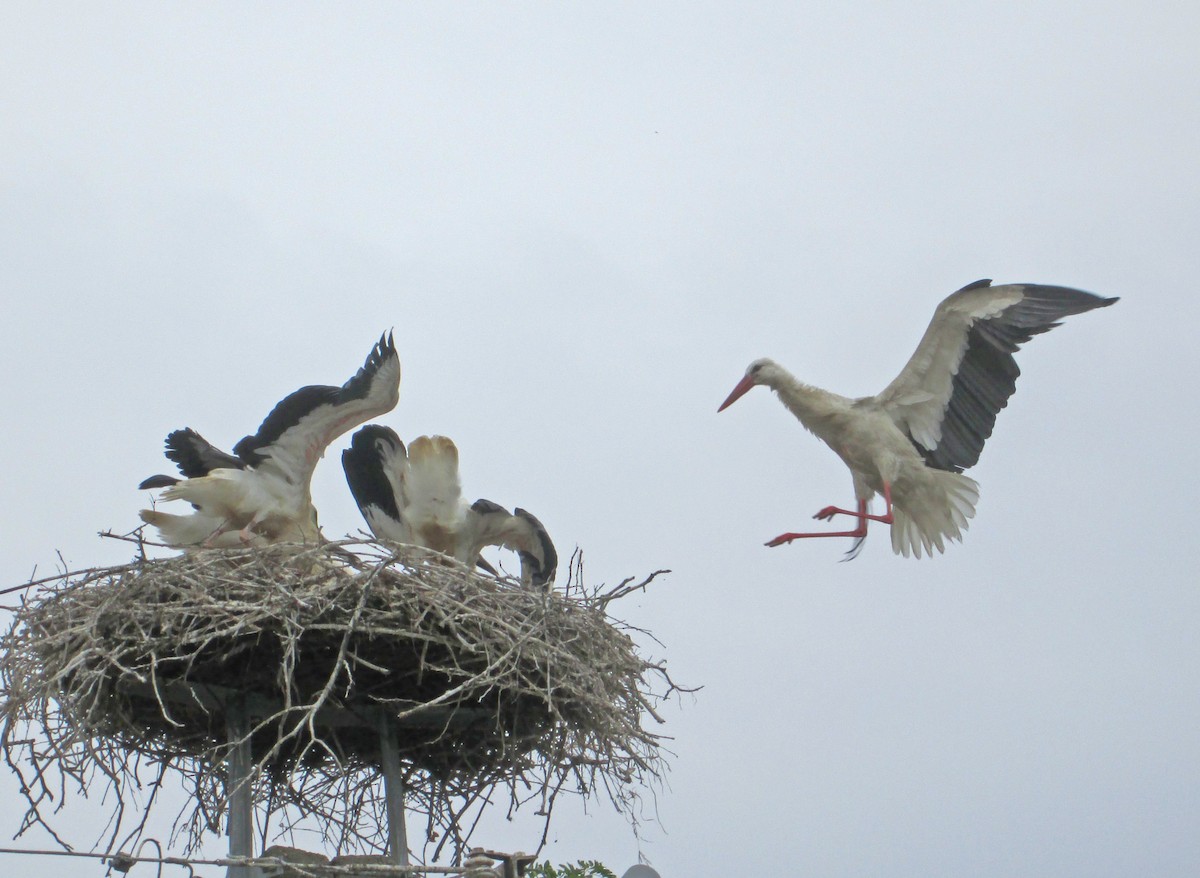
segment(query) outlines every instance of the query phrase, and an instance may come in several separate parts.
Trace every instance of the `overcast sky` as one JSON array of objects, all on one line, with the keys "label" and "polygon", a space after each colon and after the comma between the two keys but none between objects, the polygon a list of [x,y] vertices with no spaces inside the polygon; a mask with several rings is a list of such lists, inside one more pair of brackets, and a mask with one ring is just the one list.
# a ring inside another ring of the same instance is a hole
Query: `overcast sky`
[{"label": "overcast sky", "polygon": [[[938,876],[1194,876],[1200,869],[1200,613],[1194,529],[1200,254],[1200,12],[1194,3],[909,3],[342,4],[6,4],[0,10],[0,318],[3,586],[52,570],[58,550],[72,567],[125,562],[131,553],[96,532],[134,528],[168,431],[189,425],[225,448],[256,428],[275,401],[301,385],[348,379],[381,331],[393,326],[404,369],[399,407],[383,420],[405,436],[443,432],[459,445],[465,495],[528,508],[546,524],[564,559],[579,545],[591,582],[675,571],[613,611],[659,637],[650,654],[702,692],[667,710],[673,769],[639,849],[663,875]],[[1018,355],[1024,377],[975,470],[982,497],[965,541],[930,561],[897,558],[879,526],[856,562],[838,563],[846,544],[831,539],[765,549],[765,539],[810,525],[817,508],[852,501],[850,473],[762,388],[718,416],[716,409],[753,358],[770,355],[805,380],[851,396],[881,391],[907,359],[940,298],[978,277],[1068,285],[1123,299],[1116,307],[1072,318]],[[611,807],[562,802],[546,855],[557,861],[596,857],[620,872],[638,858],[639,841]],[[328,537],[363,526],[337,464],[344,436],[317,469],[313,493]],[[532,849],[539,825],[495,815],[477,833],[481,845]],[[23,809],[12,776],[0,777],[0,832],[15,833]],[[100,831],[68,803],[66,836],[86,848]],[[95,876],[96,864],[62,860],[54,874]],[[50,847],[36,831],[17,843]]]}]

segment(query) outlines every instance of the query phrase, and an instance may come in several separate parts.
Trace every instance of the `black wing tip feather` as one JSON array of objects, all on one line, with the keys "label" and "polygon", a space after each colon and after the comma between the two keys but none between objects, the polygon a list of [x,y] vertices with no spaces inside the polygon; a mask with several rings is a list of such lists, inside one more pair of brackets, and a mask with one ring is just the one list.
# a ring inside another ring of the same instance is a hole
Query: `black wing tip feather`
[{"label": "black wing tip feather", "polygon": [[[941,442],[931,450],[913,442],[929,466],[952,472],[961,472],[977,463],[986,442],[992,434],[997,416],[1014,392],[1020,370],[1013,355],[1034,336],[1056,328],[1065,317],[1114,304],[1120,297],[1104,297],[1074,288],[1040,284],[1018,284],[1022,298],[995,316],[977,321],[969,330],[967,347],[953,379],[952,392],[944,417]],[[987,285],[980,281],[965,288]]]},{"label": "black wing tip feather", "polygon": [[340,389],[340,399],[347,400],[365,397],[370,392],[371,384],[374,378],[390,360],[399,358],[395,347],[393,329],[382,334],[361,367]]},{"label": "black wing tip feather", "polygon": [[[1026,282],[1013,285],[1023,288],[1025,297],[1051,300],[1064,304],[1070,303],[1078,307],[1064,313],[1063,316],[1097,308],[1109,306],[1119,301],[1120,297],[1105,297],[1086,291],[1075,288]],[[975,289],[988,288],[994,283],[989,277],[968,283],[955,292],[963,292]]]},{"label": "black wing tip feather", "polygon": [[145,490],[169,487],[177,484],[180,480],[174,477],[162,474],[158,474],[150,477],[142,481],[137,488],[140,490]]},{"label": "black wing tip feather", "polygon": [[165,442],[165,456],[177,465],[181,473],[189,478],[206,474],[199,471],[199,463],[193,451],[195,440],[203,441],[199,434],[191,428],[176,429],[167,435]]},{"label": "black wing tip feather", "polygon": [[286,396],[271,410],[254,435],[245,437],[234,446],[234,453],[247,463],[253,465],[260,462],[264,456],[259,450],[274,443],[288,430],[315,409],[324,404],[335,405],[363,398],[370,394],[373,379],[388,361],[398,357],[394,343],[393,332],[389,331],[381,336],[362,366],[342,387],[323,385],[308,385]]},{"label": "black wing tip feather", "polygon": [[399,520],[400,514],[396,497],[384,472],[382,458],[374,441],[389,434],[395,438],[395,432],[379,425],[368,425],[355,433],[350,447],[342,451],[342,464],[349,488],[360,510],[364,515],[368,506],[376,506],[392,519]]},{"label": "black wing tip feather", "polygon": [[1098,300],[1093,307],[1099,308],[1100,307],[1107,307],[1112,305],[1119,301],[1121,297],[1117,296],[1111,297],[1105,297],[1094,294],[1089,295],[1095,295]]},{"label": "black wing tip feather", "polygon": [[1044,303],[1048,311],[1052,310],[1056,314],[1049,319],[1060,319],[1064,317],[1115,304],[1121,297],[1104,297],[1088,291],[1063,286],[1027,283],[1018,285],[1023,288],[1024,302],[1033,302]]},{"label": "black wing tip feather", "polygon": [[214,446],[193,429],[189,427],[173,431],[167,436],[165,456],[170,460],[176,463],[181,473],[188,478],[195,478],[207,475],[213,470],[224,468],[243,469],[246,465],[245,461],[224,452]]}]

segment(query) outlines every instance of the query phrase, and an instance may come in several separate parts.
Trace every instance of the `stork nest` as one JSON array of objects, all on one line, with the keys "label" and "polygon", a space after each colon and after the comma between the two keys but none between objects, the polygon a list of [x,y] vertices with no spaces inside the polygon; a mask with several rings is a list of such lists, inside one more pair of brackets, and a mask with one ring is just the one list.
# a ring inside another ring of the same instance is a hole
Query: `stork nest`
[{"label": "stork nest", "polygon": [[391,735],[402,767],[407,810],[426,816],[426,842],[435,860],[447,843],[459,854],[483,805],[505,792],[510,812],[532,800],[546,820],[560,791],[605,795],[633,818],[640,790],[662,778],[661,738],[642,724],[675,688],[664,667],[640,657],[628,627],[607,615],[610,601],[646,586],[658,573],[605,590],[582,586],[582,561],[573,557],[566,592],[530,591],[514,581],[487,578],[437,553],[364,540],[318,546],[277,545],[263,549],[211,550],[62,575],[21,603],[0,655],[1,750],[20,780],[29,806],[21,830],[48,822],[66,790],[102,781],[115,793],[110,843],[122,847],[142,834],[159,788],[172,770],[182,777],[191,799],[175,817],[174,833],[193,852],[206,832],[218,830],[230,792],[222,766],[235,747],[249,745],[258,815],[284,834],[312,819],[325,841],[340,850],[382,850],[386,843],[386,808],[380,777],[381,733]]}]

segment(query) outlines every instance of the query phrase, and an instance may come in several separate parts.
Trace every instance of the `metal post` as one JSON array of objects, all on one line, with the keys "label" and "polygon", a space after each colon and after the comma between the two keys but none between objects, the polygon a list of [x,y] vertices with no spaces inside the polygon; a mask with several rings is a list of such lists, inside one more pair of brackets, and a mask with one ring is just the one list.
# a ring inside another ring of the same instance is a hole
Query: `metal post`
[{"label": "metal post", "polygon": [[[234,857],[253,857],[253,803],[250,776],[252,760],[249,739],[249,717],[243,699],[234,699],[226,704],[226,728],[231,750],[226,762],[226,790],[228,813],[229,856]],[[261,870],[255,867],[231,866],[227,870],[227,878],[260,878]]]},{"label": "metal post", "polygon": [[393,718],[380,710],[379,730],[380,736],[381,767],[384,778],[384,786],[388,825],[389,853],[395,863],[404,866],[410,865],[405,821],[404,800],[405,789],[401,774],[396,726]]}]

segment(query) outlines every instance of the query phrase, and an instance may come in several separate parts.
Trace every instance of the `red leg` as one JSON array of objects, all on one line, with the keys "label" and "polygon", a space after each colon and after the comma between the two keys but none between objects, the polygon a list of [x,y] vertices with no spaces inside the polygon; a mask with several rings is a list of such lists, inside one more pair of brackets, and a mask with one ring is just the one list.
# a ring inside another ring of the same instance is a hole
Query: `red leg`
[{"label": "red leg", "polygon": [[832,506],[826,507],[818,512],[814,517],[820,520],[830,520],[837,514],[846,514],[858,519],[859,524],[855,530],[839,532],[801,533],[785,533],[766,543],[767,546],[772,547],[788,543],[795,539],[825,537],[848,537],[860,539],[865,538],[867,531],[867,521],[872,520],[891,525],[894,520],[889,484],[885,482],[883,486],[883,493],[886,505],[885,515],[874,515],[867,513],[867,500],[859,500],[857,512]]},{"label": "red leg", "polygon": [[859,503],[859,513],[850,512],[832,507],[828,507],[817,514],[817,518],[831,518],[834,513],[841,512],[852,515],[859,519],[859,527],[853,531],[831,532],[789,533],[782,534],[766,543],[770,548],[788,543],[796,539],[807,538],[841,537],[864,538],[867,532],[867,521],[869,517],[866,510],[866,501],[862,499]]},{"label": "red leg", "polygon": [[884,515],[875,515],[866,513],[866,501],[859,501],[859,508],[857,512],[833,506],[824,507],[813,517],[820,520],[831,520],[835,514],[844,514],[853,516],[865,520],[867,519],[889,524],[894,522],[892,503],[890,495],[890,485],[885,482],[883,486],[883,491],[886,507]]},{"label": "red leg", "polygon": [[202,548],[212,548],[218,537],[219,537],[229,529],[229,523],[226,522],[219,526],[200,544]]}]

